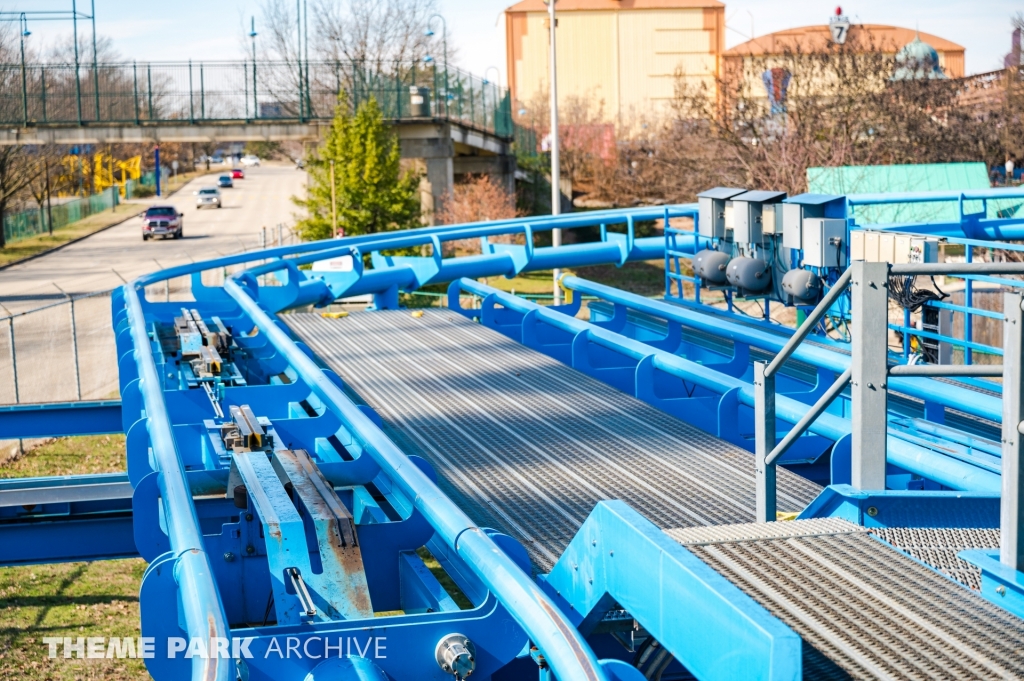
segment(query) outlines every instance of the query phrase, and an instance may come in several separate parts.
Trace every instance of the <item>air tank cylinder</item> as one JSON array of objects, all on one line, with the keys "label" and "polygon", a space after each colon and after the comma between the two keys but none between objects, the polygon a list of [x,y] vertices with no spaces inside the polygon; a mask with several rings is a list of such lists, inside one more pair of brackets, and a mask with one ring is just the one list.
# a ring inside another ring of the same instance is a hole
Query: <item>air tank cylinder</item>
[{"label": "air tank cylinder", "polygon": [[730,256],[720,251],[706,249],[697,253],[693,260],[694,273],[706,284],[713,285],[725,285],[727,281],[727,275],[726,271],[730,260]]},{"label": "air tank cylinder", "polygon": [[730,260],[726,271],[728,283],[744,291],[756,293],[763,291],[771,284],[771,271],[767,263],[759,258],[740,257]]}]

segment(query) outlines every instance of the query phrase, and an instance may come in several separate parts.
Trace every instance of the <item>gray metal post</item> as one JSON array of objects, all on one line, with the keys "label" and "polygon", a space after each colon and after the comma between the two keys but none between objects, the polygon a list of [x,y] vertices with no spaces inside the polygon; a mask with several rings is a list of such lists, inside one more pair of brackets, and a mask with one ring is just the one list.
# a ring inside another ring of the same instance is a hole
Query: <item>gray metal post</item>
[{"label": "gray metal post", "polygon": [[853,324],[851,397],[852,401],[852,461],[851,482],[853,487],[863,490],[884,490],[886,481],[887,398],[888,294],[888,264],[857,261],[852,264],[852,304]]},{"label": "gray metal post", "polygon": [[1024,493],[1024,439],[1020,432],[1020,425],[1024,417],[1024,406],[1021,399],[1021,390],[1024,385],[1024,370],[1021,363],[1024,358],[1024,314],[1022,310],[1022,296],[1018,293],[1004,293],[1003,390],[1002,441],[1001,543],[1000,554],[1001,563],[1017,571],[1024,570],[1024,507],[1021,503]]},{"label": "gray metal post", "polygon": [[20,402],[18,386],[17,365],[15,343],[15,337],[13,325],[13,317],[8,318],[10,354],[12,365],[12,370],[15,404]]},{"label": "gray metal post", "polygon": [[165,302],[170,302],[169,293],[169,279],[164,279],[165,297]]},{"label": "gray metal post", "polygon": [[767,362],[754,362],[755,412],[755,430],[756,522],[770,522],[776,520],[776,466],[766,464],[766,457],[775,447],[776,442],[775,383],[775,375],[766,375]]},{"label": "gray metal post", "polygon": [[81,383],[80,376],[80,368],[77,343],[77,334],[75,312],[74,303],[74,299],[69,297],[70,313],[73,353],[75,371],[76,387],[76,395],[78,400],[82,399]]}]

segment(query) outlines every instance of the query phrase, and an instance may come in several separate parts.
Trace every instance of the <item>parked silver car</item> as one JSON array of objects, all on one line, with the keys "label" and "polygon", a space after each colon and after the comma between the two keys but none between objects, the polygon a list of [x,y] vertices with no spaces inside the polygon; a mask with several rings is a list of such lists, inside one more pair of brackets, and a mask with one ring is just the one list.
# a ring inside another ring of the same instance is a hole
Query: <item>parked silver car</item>
[{"label": "parked silver car", "polygon": [[215,206],[221,209],[221,191],[216,187],[205,187],[194,193],[197,197],[196,205],[198,209],[208,206]]}]

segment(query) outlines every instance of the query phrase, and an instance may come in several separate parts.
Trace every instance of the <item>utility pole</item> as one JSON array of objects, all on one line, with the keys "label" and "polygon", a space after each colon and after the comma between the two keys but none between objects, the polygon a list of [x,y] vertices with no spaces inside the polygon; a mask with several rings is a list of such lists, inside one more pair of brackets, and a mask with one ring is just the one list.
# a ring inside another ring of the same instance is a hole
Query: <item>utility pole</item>
[{"label": "utility pole", "polygon": [[48,232],[51,237],[53,230],[52,219],[51,188],[50,183],[50,176],[48,162],[48,158],[44,153],[44,161],[45,183],[47,203],[47,212]]},{"label": "utility pole", "polygon": [[252,41],[253,65],[253,74],[252,78],[253,90],[253,100],[254,110],[253,119],[259,119],[257,93],[257,83],[256,42],[257,32],[255,31],[254,16],[251,19],[251,29],[249,36]]},{"label": "utility pole", "polygon": [[330,163],[331,202],[332,206],[332,238],[337,238],[338,234],[337,208],[336,203],[335,165],[335,161],[332,159]]},{"label": "utility pole", "polygon": [[[550,65],[550,78],[551,152],[552,216],[560,215],[560,204],[561,200],[560,185],[559,139],[558,124],[557,75],[556,48],[556,21],[555,4],[558,0],[545,0],[548,5],[549,23]],[[553,305],[561,305],[561,300],[559,281],[562,270],[555,268],[553,274]],[[552,231],[552,246],[556,248],[561,246],[561,230],[555,227]]]}]

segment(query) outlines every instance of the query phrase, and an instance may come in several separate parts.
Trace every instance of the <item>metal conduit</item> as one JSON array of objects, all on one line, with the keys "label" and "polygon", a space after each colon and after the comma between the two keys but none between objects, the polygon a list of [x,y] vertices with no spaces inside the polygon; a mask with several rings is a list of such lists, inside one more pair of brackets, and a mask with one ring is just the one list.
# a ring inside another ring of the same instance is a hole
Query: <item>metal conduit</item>
[{"label": "metal conduit", "polygon": [[611,681],[578,631],[543,591],[421,471],[364,415],[303,351],[298,348],[278,325],[234,279],[227,279],[224,288],[307,384],[346,424],[361,441],[365,449],[428,520],[445,542],[459,554],[523,627],[533,641],[544,653],[556,676],[563,681]]}]

